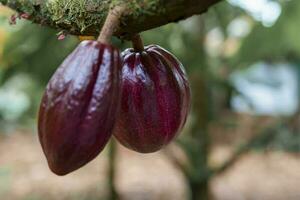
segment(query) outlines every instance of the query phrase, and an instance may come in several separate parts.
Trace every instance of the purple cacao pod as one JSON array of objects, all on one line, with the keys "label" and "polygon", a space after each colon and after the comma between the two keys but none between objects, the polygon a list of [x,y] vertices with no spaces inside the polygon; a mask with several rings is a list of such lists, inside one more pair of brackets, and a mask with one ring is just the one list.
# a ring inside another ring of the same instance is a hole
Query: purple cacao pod
[{"label": "purple cacao pod", "polygon": [[132,150],[143,153],[149,153],[157,151],[170,142],[184,126],[190,107],[190,86],[186,74],[182,65],[173,55],[157,45],[152,45],[145,48],[144,52],[135,52],[132,48],[123,52],[122,85],[122,91],[121,106],[114,131],[114,135],[120,143]]},{"label": "purple cacao pod", "polygon": [[65,175],[81,167],[96,157],[101,152],[111,136],[117,113],[119,104],[121,59],[119,51],[110,45],[102,44],[96,41],[84,41],[71,53],[57,70],[48,84],[40,106],[38,122],[38,130],[40,142],[47,159],[50,169],[58,175]]}]

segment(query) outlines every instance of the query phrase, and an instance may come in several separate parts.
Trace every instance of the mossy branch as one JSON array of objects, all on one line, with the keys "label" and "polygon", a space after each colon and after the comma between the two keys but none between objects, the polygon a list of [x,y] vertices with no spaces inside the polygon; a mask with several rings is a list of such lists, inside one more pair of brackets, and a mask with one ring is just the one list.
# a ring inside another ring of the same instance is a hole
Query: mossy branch
[{"label": "mossy branch", "polygon": [[109,10],[116,5],[123,4],[128,8],[127,12],[122,16],[120,28],[115,33],[116,36],[130,35],[157,27],[184,19],[196,14],[200,14],[206,11],[211,6],[222,0],[133,0],[129,1],[117,0],[0,0],[0,3],[13,9],[21,13],[26,13],[30,16],[29,19],[36,23],[44,25],[76,35],[84,35],[97,36],[104,22]]}]

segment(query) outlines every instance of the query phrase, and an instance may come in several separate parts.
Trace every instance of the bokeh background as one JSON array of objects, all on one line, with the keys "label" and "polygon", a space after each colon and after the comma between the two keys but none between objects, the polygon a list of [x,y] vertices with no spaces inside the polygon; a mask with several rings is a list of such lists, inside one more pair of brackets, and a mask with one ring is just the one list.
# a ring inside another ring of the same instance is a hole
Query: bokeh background
[{"label": "bokeh background", "polygon": [[[128,150],[115,143],[110,144],[94,161],[81,169],[65,177],[58,177],[50,172],[38,141],[36,127],[36,115],[41,97],[46,84],[57,67],[79,42],[79,37],[68,36],[62,41],[57,39],[59,30],[52,30],[18,18],[16,25],[12,24],[11,17],[14,12],[0,5],[0,200],[92,200],[96,199],[155,200],[213,199],[220,200],[300,200],[300,194],[300,104],[299,100],[300,54],[300,0],[229,0],[218,4],[201,16],[196,16],[176,24],[171,24],[142,34],[145,44],[158,44],[175,54],[186,67],[193,90],[193,108],[186,126],[179,138],[162,151],[152,154],[143,155]],[[122,49],[129,47],[128,43],[115,39],[114,43]]]}]

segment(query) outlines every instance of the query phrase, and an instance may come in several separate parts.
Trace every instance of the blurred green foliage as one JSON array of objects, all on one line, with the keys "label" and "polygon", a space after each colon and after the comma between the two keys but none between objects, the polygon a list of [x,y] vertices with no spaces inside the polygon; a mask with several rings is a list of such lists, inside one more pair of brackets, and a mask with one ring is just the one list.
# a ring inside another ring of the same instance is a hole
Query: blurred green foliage
[{"label": "blurred green foliage", "polygon": [[[237,91],[230,81],[230,75],[236,70],[262,60],[270,60],[294,62],[300,57],[300,41],[299,32],[300,28],[298,20],[300,16],[300,1],[296,0],[289,1],[279,1],[282,6],[282,14],[273,27],[265,27],[259,22],[254,20],[247,12],[224,1],[213,8],[205,15],[193,17],[177,24],[172,24],[142,33],[145,45],[158,44],[175,54],[183,63],[192,79],[195,74],[199,73],[206,79],[209,92],[204,94],[209,103],[212,110],[211,116],[216,120],[220,117],[220,113],[225,109],[230,109],[230,100]],[[77,37],[69,36],[63,41],[57,40],[57,30],[51,30],[45,27],[32,24],[28,22],[18,21],[16,26],[8,26],[8,18],[1,16],[0,20],[0,39],[2,29],[8,31],[2,55],[1,52],[1,39],[0,40],[0,81],[2,85],[0,89],[0,98],[4,99],[0,104],[0,128],[4,129],[8,126],[13,127],[20,123],[32,126],[44,88],[51,76],[62,61],[79,42]],[[231,36],[229,27],[235,19],[242,19],[249,25],[250,33],[240,37]],[[114,39],[114,44],[123,49],[129,47],[129,43]],[[216,43],[216,47],[211,47],[212,43]],[[286,141],[279,136],[281,141]]]},{"label": "blurred green foliage", "polygon": [[4,50],[3,56],[4,60],[0,63],[0,67],[5,69],[2,76],[2,81],[6,81],[10,77],[16,73],[16,72],[29,74],[32,78],[40,83],[40,84],[45,85],[57,67],[75,46],[77,42],[76,38],[70,37],[65,40],[66,41],[61,42],[57,40],[56,32],[47,28],[32,24],[27,23],[23,24],[19,31],[16,31],[9,39],[6,43]]},{"label": "blurred green foliage", "polygon": [[0,129],[8,131],[20,125],[28,125],[32,127],[34,123],[40,99],[46,84],[56,69],[62,61],[76,45],[78,43],[78,39],[74,37],[69,37],[64,41],[58,41],[57,38],[56,31],[27,22],[21,21],[17,21],[17,25],[8,27],[8,18],[2,18],[0,27],[4,27],[7,32],[5,43],[1,57],[0,68],[0,82],[2,86],[0,89],[0,120]]},{"label": "blurred green foliage", "polygon": [[235,58],[235,65],[241,65],[246,66],[259,60],[264,60],[277,61],[288,60],[289,62],[299,60],[300,54],[300,39],[299,35],[300,25],[299,21],[300,15],[300,2],[296,0],[288,1],[282,2],[282,12],[280,17],[274,26],[270,27],[265,27],[261,24],[256,24],[253,28],[251,32],[243,41],[240,49]]},{"label": "blurred green foliage", "polygon": [[[225,113],[232,112],[231,103],[233,96],[240,93],[230,79],[235,72],[242,70],[246,74],[247,68],[258,62],[287,62],[299,67],[300,59],[300,39],[299,35],[300,1],[296,0],[289,1],[278,1],[282,7],[282,13],[277,22],[272,27],[266,27],[260,22],[255,20],[248,12],[225,1],[212,8],[205,15],[193,17],[180,23],[168,25],[142,33],[145,45],[157,44],[173,53],[185,66],[192,84],[194,106],[184,134],[178,139],[178,143],[186,155],[189,162],[188,166],[182,170],[193,193],[198,193],[199,188],[205,188],[210,175],[210,169],[208,165],[208,159],[211,139],[209,126],[211,122],[219,122],[223,129],[232,130],[239,126],[239,121],[231,118]],[[54,30],[27,22],[18,20],[17,25],[13,26],[8,26],[9,14],[1,15],[1,6],[0,9],[0,134],[22,126],[28,126],[35,129],[37,112],[42,94],[48,81],[56,69],[67,55],[72,51],[79,42],[78,38],[74,36],[68,36],[63,42],[57,39],[58,30]],[[268,148],[284,150],[294,152],[300,152],[300,129],[295,122],[300,119],[300,110],[294,116],[284,117],[273,117],[277,123],[265,127],[262,134],[254,133],[259,136],[248,143],[249,147],[261,150]],[[0,189],[0,196],[5,190],[1,183],[9,183],[10,171],[5,168],[0,168]],[[121,49],[130,48],[130,43],[114,38],[113,43]],[[91,198],[74,194],[74,199],[89,199]],[[235,28],[242,30],[243,34],[233,34]],[[33,194],[27,199],[41,199]]]}]

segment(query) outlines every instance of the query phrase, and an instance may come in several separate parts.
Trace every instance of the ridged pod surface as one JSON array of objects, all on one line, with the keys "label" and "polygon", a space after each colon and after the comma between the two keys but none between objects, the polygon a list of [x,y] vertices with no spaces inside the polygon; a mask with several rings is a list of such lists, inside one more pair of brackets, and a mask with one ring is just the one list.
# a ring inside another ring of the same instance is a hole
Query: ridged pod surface
[{"label": "ridged pod surface", "polygon": [[152,45],[145,48],[144,52],[136,52],[132,49],[128,49],[123,52],[122,85],[122,91],[121,106],[114,131],[114,135],[118,141],[128,148],[141,153],[149,153],[157,151],[170,142],[184,126],[190,107],[190,86],[186,74],[182,65],[173,55],[157,45]]},{"label": "ridged pod surface", "polygon": [[65,175],[81,167],[96,157],[101,152],[111,136],[117,113],[119,103],[121,58],[118,50],[111,46],[95,41],[83,41],[65,60],[55,73],[48,84],[42,100],[39,112],[38,125],[38,130],[40,142],[47,159],[50,169],[58,175]]}]

